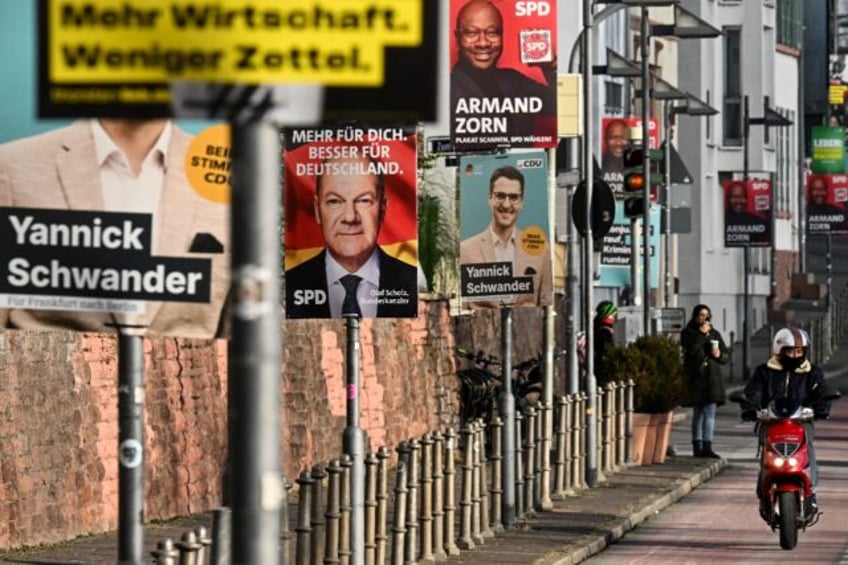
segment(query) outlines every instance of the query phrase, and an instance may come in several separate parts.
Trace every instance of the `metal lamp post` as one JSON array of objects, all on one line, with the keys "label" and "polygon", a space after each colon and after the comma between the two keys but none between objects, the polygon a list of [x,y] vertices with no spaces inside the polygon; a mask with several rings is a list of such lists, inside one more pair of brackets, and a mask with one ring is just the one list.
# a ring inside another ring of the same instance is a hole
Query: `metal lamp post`
[{"label": "metal lamp post", "polygon": [[[649,89],[650,79],[649,59],[650,55],[650,36],[677,37],[683,39],[713,38],[721,35],[721,31],[687,10],[673,3],[666,3],[665,5],[674,4],[675,24],[650,26],[648,19],[647,7],[642,6],[640,31],[641,39],[641,48],[642,82],[641,87],[642,109],[642,139],[648,150],[651,94]],[[643,197],[645,204],[643,212],[642,249],[643,285],[643,335],[650,335],[650,229],[650,152],[645,150],[643,158],[644,179]],[[635,291],[636,287],[634,279],[634,293],[638,300],[639,295]]]},{"label": "metal lamp post", "polygon": [[[749,174],[749,131],[751,125],[758,125],[766,127],[786,127],[792,125],[792,121],[769,108],[768,97],[765,97],[763,118],[751,118],[749,114],[749,96],[745,95],[743,101],[743,181],[747,183]],[[749,282],[750,260],[749,245],[744,245],[743,250],[743,277],[744,281],[743,288],[743,379],[747,381],[750,376],[751,367],[750,360],[750,340],[751,336],[750,317],[750,287]]]},{"label": "metal lamp post", "polygon": [[663,175],[664,177],[665,191],[663,256],[665,265],[665,272],[663,296],[663,307],[670,307],[671,285],[671,271],[669,267],[671,254],[671,219],[670,188],[672,183],[671,166],[671,139],[670,130],[672,117],[676,115],[703,116],[715,116],[719,111],[691,94],[687,93],[686,101],[682,104],[673,104],[674,100],[668,100],[664,103],[663,122],[663,131],[665,136],[664,169]]}]

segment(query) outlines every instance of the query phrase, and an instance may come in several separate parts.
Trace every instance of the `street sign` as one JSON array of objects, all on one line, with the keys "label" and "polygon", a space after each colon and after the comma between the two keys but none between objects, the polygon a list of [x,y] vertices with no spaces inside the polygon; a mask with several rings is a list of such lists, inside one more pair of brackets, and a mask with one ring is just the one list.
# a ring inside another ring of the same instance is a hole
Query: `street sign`
[{"label": "street sign", "polygon": [[450,137],[448,136],[433,136],[428,137],[429,149],[429,154],[455,155],[456,153],[455,147]]},{"label": "street sign", "polygon": [[[592,205],[592,225],[593,237],[599,240],[607,234],[614,223],[616,203],[615,197],[609,184],[595,177],[593,184]],[[572,218],[579,234],[585,237],[586,233],[585,211],[586,205],[586,188],[585,181],[581,181],[576,188],[571,207]]]},{"label": "street sign", "polygon": [[684,308],[652,308],[652,314],[654,325],[654,329],[656,333],[678,333],[686,326],[686,314]]}]

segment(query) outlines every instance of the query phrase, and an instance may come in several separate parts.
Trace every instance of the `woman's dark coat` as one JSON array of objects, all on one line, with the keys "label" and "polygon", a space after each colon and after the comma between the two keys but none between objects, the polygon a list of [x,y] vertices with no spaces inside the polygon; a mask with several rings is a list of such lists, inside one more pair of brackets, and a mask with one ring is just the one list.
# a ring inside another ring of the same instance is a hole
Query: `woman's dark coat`
[{"label": "woman's dark coat", "polygon": [[[721,365],[729,363],[730,353],[720,333],[712,328],[708,334],[702,333],[697,322],[691,321],[681,332],[681,345],[684,357],[684,371],[687,377],[689,393],[689,406],[698,406],[713,403],[720,405],[726,401],[726,396]],[[719,340],[720,358],[715,358],[710,354],[711,340]]]}]

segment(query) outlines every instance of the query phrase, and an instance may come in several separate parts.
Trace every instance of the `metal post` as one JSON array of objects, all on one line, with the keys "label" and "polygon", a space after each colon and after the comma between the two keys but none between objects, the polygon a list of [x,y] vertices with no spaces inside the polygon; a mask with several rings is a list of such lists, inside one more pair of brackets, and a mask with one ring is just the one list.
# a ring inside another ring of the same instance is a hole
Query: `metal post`
[{"label": "metal post", "polygon": [[346,335],[347,339],[346,356],[346,388],[347,392],[346,425],[343,434],[343,453],[351,457],[351,517],[350,521],[351,565],[362,565],[364,561],[365,541],[364,528],[365,506],[365,470],[364,466],[365,448],[365,434],[360,425],[360,356],[359,321],[357,314],[346,316]]},{"label": "metal post", "polygon": [[[570,394],[577,393],[579,386],[579,365],[576,353],[580,311],[579,286],[579,246],[578,232],[574,222],[569,220],[568,225],[566,288],[566,316],[565,323],[567,358],[568,367],[567,374],[566,391]],[[570,161],[574,170],[579,167],[578,155],[579,144],[572,140],[569,144]],[[576,187],[569,187],[569,214],[572,214],[573,198]]]},{"label": "metal post", "polygon": [[542,406],[550,408],[541,412],[542,424],[542,433],[539,440],[542,445],[541,454],[542,458],[540,483],[541,497],[541,508],[546,510],[553,509],[553,503],[550,497],[551,492],[550,473],[550,448],[554,434],[553,415],[554,396],[553,391],[554,385],[555,357],[554,353],[555,345],[554,329],[555,311],[553,306],[547,306],[544,330],[546,347],[545,364],[545,377],[541,402]]},{"label": "metal post", "polygon": [[670,266],[671,256],[671,146],[672,138],[670,128],[671,101],[664,101],[663,106],[663,133],[665,137],[663,179],[664,177],[664,198],[663,247],[664,269],[663,304],[666,308],[670,306],[671,286],[671,270]]},{"label": "metal post", "polygon": [[[650,56],[650,26],[648,16],[648,8],[644,6],[641,9],[641,60],[642,82],[642,130],[644,182],[643,193],[644,208],[642,218],[642,267],[643,282],[642,286],[643,310],[643,335],[650,335],[650,211],[651,207],[650,194],[651,185],[650,164],[650,133],[649,126],[651,101],[649,60]],[[633,257],[632,261],[637,262],[638,257]]]},{"label": "metal post", "polygon": [[597,442],[597,427],[592,409],[596,399],[596,384],[593,359],[594,343],[591,327],[594,276],[592,218],[591,208],[593,197],[594,174],[592,154],[593,138],[594,102],[592,70],[593,66],[592,44],[593,10],[592,0],[583,0],[583,42],[581,52],[582,58],[584,119],[583,128],[583,149],[582,153],[583,175],[586,186],[586,206],[585,215],[586,235],[583,242],[583,254],[586,275],[583,281],[584,327],[586,331],[587,357],[586,387],[590,407],[583,413],[587,423],[589,457],[586,468],[586,482],[593,487],[598,485],[596,448]]},{"label": "metal post", "polygon": [[501,480],[502,479],[501,517],[503,527],[512,527],[516,521],[515,456],[516,437],[515,432],[515,401],[512,391],[511,381],[512,365],[512,310],[509,306],[501,309],[502,374],[501,401],[501,416],[503,420],[502,435],[503,439],[502,443],[503,455]]},{"label": "metal post", "polygon": [[280,220],[280,167],[279,133],[273,124],[255,122],[247,124],[234,124],[232,130],[232,153],[233,157],[231,222],[232,228],[232,269],[235,301],[230,346],[229,414],[230,462],[232,469],[232,551],[234,563],[276,563],[279,558],[280,512],[283,484],[281,472],[280,441],[280,375],[282,338],[279,310],[279,282],[281,247],[279,224]]},{"label": "metal post", "polygon": [[[747,381],[750,375],[750,337],[751,332],[750,323],[750,302],[749,275],[750,265],[749,246],[746,244],[743,249],[743,277],[744,281],[743,292],[743,380]],[[750,126],[749,105],[749,99],[746,94],[743,99],[743,182],[747,183],[749,172],[749,130]]]},{"label": "metal post", "polygon": [[[807,259],[806,244],[806,198],[805,183],[806,173],[804,159],[798,158],[797,162],[798,172],[798,227],[799,249],[799,272],[806,272]],[[803,108],[805,100],[805,75],[804,64],[800,63],[798,67],[797,85],[798,83],[797,108]],[[805,112],[798,112],[796,118],[798,120],[797,141],[799,149],[804,147],[806,140]],[[797,15],[800,22],[804,22],[804,1],[796,4],[798,11]],[[803,62],[805,58],[805,51],[806,47],[803,43],[803,33],[800,35],[802,42],[798,60]]]},{"label": "metal post", "polygon": [[118,432],[119,494],[118,562],[123,565],[141,565],[144,561],[144,433],[144,372],[143,339],[140,335],[128,335],[122,328],[118,336],[118,406],[119,428]]}]

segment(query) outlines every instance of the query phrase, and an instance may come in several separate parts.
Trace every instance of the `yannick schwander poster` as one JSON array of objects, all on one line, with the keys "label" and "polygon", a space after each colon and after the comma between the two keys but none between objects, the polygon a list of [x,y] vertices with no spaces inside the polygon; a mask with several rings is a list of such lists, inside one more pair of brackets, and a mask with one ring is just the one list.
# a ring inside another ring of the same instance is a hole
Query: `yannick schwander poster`
[{"label": "yannick schwander poster", "polygon": [[414,127],[347,125],[288,129],[284,131],[285,257],[286,318],[395,317],[417,317],[419,274],[417,249],[416,140]]},{"label": "yannick schwander poster", "polygon": [[752,179],[747,181],[727,179],[723,183],[725,210],[724,216],[725,226],[725,247],[767,247],[772,245],[772,185],[769,179]]},{"label": "yannick schwander poster", "polygon": [[4,87],[0,93],[3,125],[0,138],[0,329],[67,330],[111,333],[130,326],[143,335],[208,338],[227,336],[226,309],[229,286],[230,128],[222,124],[180,122],[163,118],[144,119],[113,117],[55,115],[53,120],[37,120],[37,57],[36,4],[32,2],[4,2],[1,37],[10,47],[0,50],[4,71]]},{"label": "yannick schwander poster", "polygon": [[459,166],[461,223],[460,264],[461,302],[471,308],[498,308],[504,306],[545,306],[552,303],[552,260],[548,216],[547,177],[548,165],[545,151],[520,151],[507,154],[461,157]]},{"label": "yannick schwander poster", "polygon": [[552,0],[450,0],[450,77],[451,133],[454,145],[459,151],[506,146],[516,148],[555,147],[557,143],[557,86],[556,47],[557,41],[556,2]]}]

